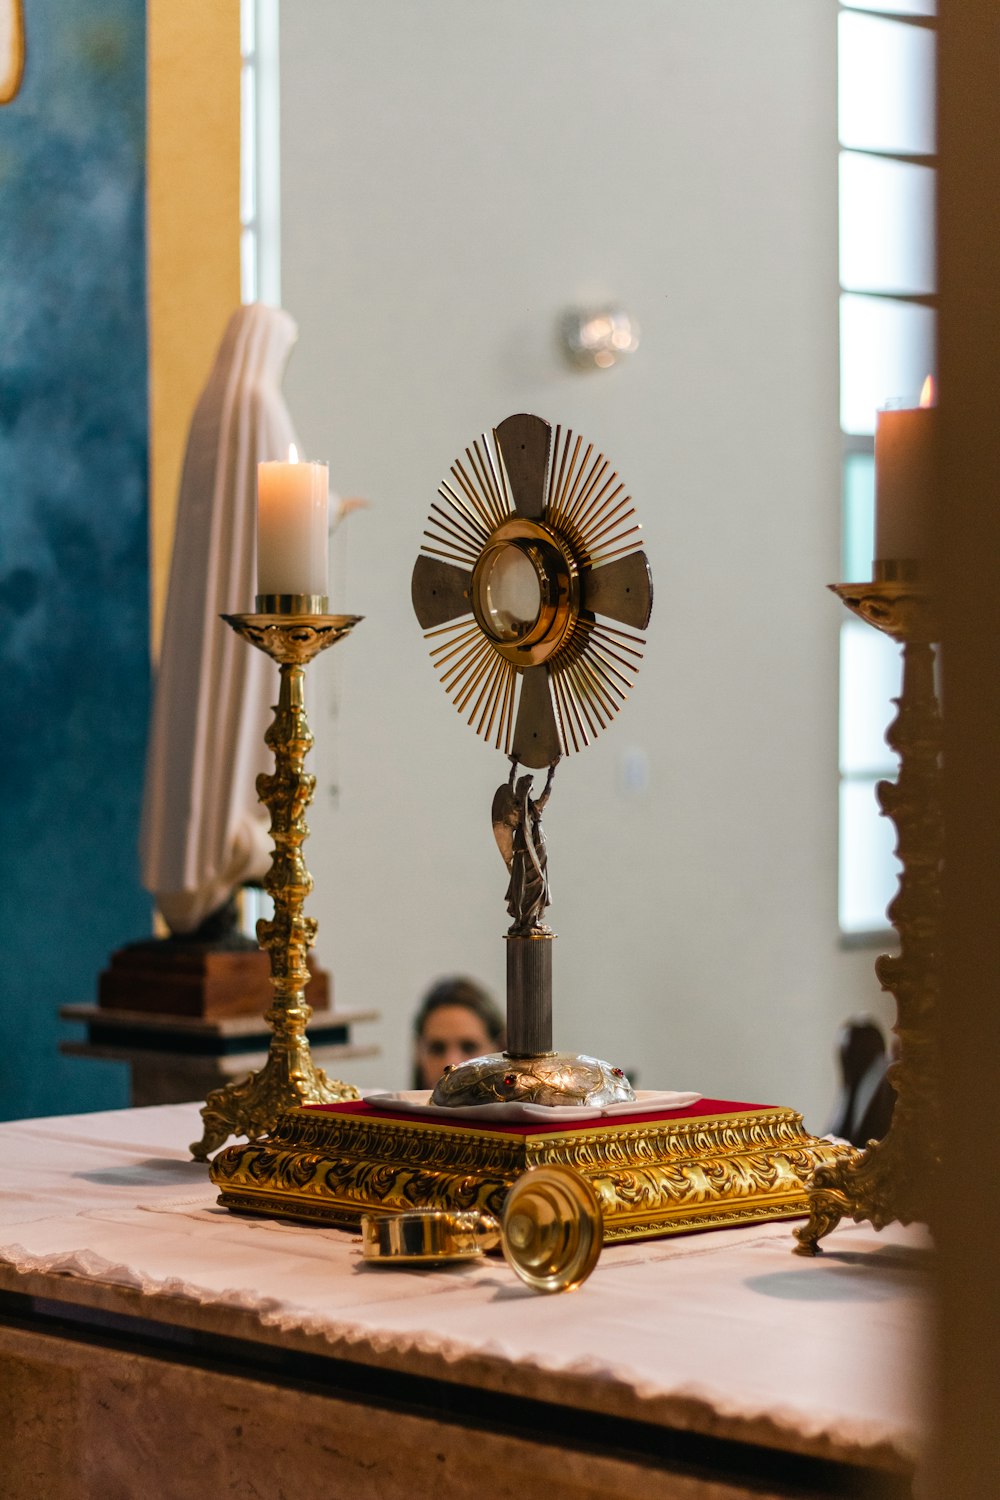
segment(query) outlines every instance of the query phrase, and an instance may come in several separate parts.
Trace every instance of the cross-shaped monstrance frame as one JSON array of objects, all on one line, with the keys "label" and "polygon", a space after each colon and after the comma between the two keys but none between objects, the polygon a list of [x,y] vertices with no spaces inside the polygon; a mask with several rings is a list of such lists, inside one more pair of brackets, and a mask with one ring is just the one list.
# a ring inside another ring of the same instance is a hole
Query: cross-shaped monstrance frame
[{"label": "cross-shaped monstrance frame", "polygon": [[579,437],[534,415],[514,414],[472,444],[452,467],[431,510],[412,580],[413,605],[419,622],[432,644],[431,655],[446,690],[475,731],[526,766],[538,769],[588,745],[614,718],[631,689],[640,661],[652,605],[652,581],[632,501],[607,459]]}]

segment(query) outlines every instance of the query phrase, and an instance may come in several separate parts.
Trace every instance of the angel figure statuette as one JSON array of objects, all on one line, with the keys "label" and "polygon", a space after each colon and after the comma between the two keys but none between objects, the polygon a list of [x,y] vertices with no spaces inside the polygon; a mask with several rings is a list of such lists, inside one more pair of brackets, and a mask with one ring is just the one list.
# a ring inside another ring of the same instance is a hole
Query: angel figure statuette
[{"label": "angel figure statuette", "polygon": [[544,910],[550,903],[546,842],[542,826],[542,813],[548,801],[557,761],[550,765],[542,794],[536,799],[531,796],[534,779],[529,773],[515,780],[518,762],[512,755],[509,780],[496,791],[492,807],[492,822],[494,834],[510,876],[506,897],[508,912],[513,920],[508,932],[509,936],[551,935],[551,929],[543,920]]}]

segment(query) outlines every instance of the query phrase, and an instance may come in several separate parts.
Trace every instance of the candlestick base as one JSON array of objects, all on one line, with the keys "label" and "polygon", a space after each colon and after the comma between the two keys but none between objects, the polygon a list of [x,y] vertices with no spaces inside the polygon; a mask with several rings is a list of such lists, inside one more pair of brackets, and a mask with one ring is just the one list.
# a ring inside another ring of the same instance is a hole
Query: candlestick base
[{"label": "candlestick base", "polygon": [[[280,1115],[287,1110],[309,1104],[335,1103],[360,1098],[357,1089],[338,1080],[332,1080],[313,1062],[308,1041],[303,1032],[312,1009],[305,1006],[305,1014],[294,1018],[287,1011],[279,1018],[286,1024],[301,1020],[302,1035],[290,1038],[277,1029],[272,1036],[265,1068],[241,1081],[213,1091],[202,1108],[203,1137],[190,1148],[195,1160],[206,1160],[233,1135],[244,1136],[251,1141],[258,1140],[273,1129]],[[273,1011],[267,1011],[264,1018],[274,1027],[278,1019]]]},{"label": "candlestick base", "polygon": [[272,863],[263,883],[274,901],[274,917],[257,923],[257,940],[270,957],[273,1000],[265,1015],[272,1032],[266,1066],[242,1081],[211,1092],[202,1110],[204,1136],[190,1147],[195,1159],[204,1160],[233,1134],[258,1139],[272,1129],[282,1111],[310,1103],[331,1103],[359,1097],[354,1086],[330,1079],[313,1063],[305,1033],[311,1010],[304,997],[309,975],[305,956],[315,940],[317,922],[303,915],[303,904],[313,885],[300,849],[308,833],[304,815],[315,789],[315,778],[303,773],[303,761],[313,743],[304,708],[304,667],[314,656],[343,638],[361,617],[277,611],[223,617],[234,630],[280,665],[280,692],[273,722],[264,738],[275,755],[274,773],[257,776],[257,792],[271,813]]}]

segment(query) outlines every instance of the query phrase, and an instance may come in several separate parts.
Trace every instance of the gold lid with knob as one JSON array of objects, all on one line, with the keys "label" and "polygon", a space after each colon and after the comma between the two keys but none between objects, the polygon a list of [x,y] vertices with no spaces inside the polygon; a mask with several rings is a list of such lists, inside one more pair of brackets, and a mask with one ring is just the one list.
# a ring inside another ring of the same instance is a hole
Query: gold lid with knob
[{"label": "gold lid with knob", "polygon": [[514,1184],[505,1201],[501,1226],[501,1244],[505,1258],[523,1282],[538,1292],[574,1291],[588,1278],[599,1258],[603,1237],[603,1220],[596,1194],[588,1181],[568,1167],[540,1166],[529,1169]]}]

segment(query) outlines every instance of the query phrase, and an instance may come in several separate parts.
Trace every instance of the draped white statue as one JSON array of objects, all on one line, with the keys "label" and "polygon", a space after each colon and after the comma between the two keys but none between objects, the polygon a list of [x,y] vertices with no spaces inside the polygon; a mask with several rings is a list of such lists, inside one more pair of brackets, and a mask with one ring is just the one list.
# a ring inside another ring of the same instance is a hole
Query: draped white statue
[{"label": "draped white statue", "polygon": [[257,462],[285,458],[296,436],[279,384],[298,331],[284,311],[256,304],[240,308],[231,318],[191,424],[182,475],[160,660],[151,721],[140,842],[142,878],[174,935],[190,934],[225,903],[240,883],[261,878],[271,862],[268,820],[256,798],[255,775],[271,766],[263,739],[276,689],[273,663],[261,652],[251,649],[219,619],[220,613],[252,609],[255,594]]}]

